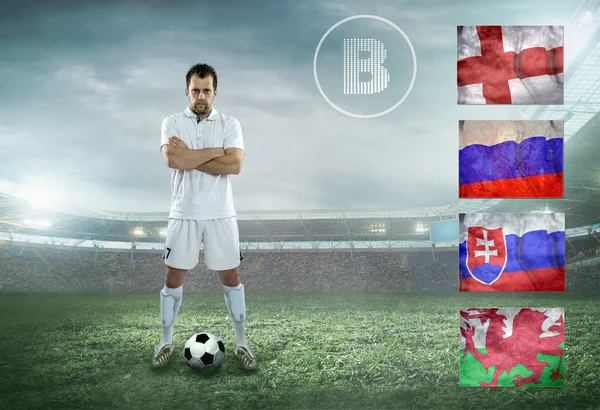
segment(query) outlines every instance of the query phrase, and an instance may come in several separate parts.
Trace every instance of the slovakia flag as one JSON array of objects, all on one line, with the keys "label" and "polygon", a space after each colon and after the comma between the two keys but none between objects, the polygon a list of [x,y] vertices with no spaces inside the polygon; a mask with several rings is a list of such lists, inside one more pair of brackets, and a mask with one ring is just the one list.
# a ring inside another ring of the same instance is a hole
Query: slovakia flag
[{"label": "slovakia flag", "polygon": [[460,232],[459,259],[459,291],[496,292],[565,291],[565,217],[563,213],[522,214],[518,213],[474,213],[459,215]]},{"label": "slovakia flag", "polygon": [[520,104],[563,105],[564,96],[563,61],[564,30],[562,26],[458,26],[458,104]]},{"label": "slovakia flag", "polygon": [[535,121],[459,121],[459,198],[563,198],[563,146],[564,122],[560,120],[556,121],[539,120]]}]

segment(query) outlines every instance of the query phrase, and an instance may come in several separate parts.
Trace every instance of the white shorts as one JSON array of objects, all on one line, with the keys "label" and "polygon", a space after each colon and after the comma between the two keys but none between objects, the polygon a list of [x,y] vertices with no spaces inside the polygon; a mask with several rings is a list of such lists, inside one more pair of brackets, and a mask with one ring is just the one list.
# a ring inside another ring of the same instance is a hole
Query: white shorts
[{"label": "white shorts", "polygon": [[237,219],[233,217],[208,220],[195,220],[169,219],[168,223],[165,250],[163,256],[166,265],[178,269],[191,270],[196,267],[199,261],[200,246],[203,242],[205,262],[208,269],[219,271],[232,269],[238,267],[242,258],[239,242],[239,233]]}]

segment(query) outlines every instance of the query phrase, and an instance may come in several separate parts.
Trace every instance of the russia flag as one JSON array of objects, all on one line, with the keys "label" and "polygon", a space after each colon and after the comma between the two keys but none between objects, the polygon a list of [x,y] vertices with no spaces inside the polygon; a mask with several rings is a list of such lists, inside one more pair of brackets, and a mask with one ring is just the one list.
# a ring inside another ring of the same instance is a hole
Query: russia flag
[{"label": "russia flag", "polygon": [[459,198],[563,198],[563,147],[564,121],[555,121],[538,120],[534,121],[459,121],[460,144],[459,149]]},{"label": "russia flag", "polygon": [[472,213],[459,215],[459,290],[477,292],[498,292],[565,291],[565,217],[563,213],[545,213],[535,214],[513,213]]}]

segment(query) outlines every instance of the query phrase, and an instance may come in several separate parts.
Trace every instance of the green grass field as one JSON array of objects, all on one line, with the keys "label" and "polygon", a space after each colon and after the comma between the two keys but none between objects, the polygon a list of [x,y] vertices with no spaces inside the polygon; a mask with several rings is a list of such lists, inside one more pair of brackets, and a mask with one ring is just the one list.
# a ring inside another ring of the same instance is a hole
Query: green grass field
[{"label": "green grass field", "polygon": [[[233,336],[221,293],[185,293],[175,332],[177,354],[167,369],[153,370],[149,366],[153,345],[159,338],[159,298],[156,294],[0,294],[0,409],[89,409],[112,408],[124,409],[243,408],[271,409],[280,408],[307,409],[336,408],[355,409],[388,408],[477,409],[596,409],[600,408],[600,354],[598,325],[600,318],[597,294],[354,294],[248,293],[248,338],[259,354],[260,371],[248,374],[239,369],[231,352]],[[459,308],[493,306],[518,307],[565,307],[565,388],[459,388]],[[227,355],[226,362],[216,374],[207,377],[188,368],[182,356],[183,343],[197,331],[210,331],[224,339]]]}]

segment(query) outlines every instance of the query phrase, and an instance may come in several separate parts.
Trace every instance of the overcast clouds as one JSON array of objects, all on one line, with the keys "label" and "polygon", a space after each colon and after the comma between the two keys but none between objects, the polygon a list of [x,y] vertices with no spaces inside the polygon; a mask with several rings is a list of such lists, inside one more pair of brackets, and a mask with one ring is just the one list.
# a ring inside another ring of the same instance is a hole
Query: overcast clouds
[{"label": "overcast clouds", "polygon": [[[168,212],[170,171],[159,154],[160,124],[165,116],[186,109],[184,91],[187,68],[203,61],[214,66],[220,78],[216,109],[240,119],[245,136],[246,158],[242,174],[234,177],[234,194],[237,210],[396,208],[450,204],[457,197],[457,119],[519,119],[513,107],[456,106],[456,26],[464,24],[501,24],[512,25],[565,24],[579,3],[560,1],[376,1],[312,1],[217,1],[162,4],[158,2],[47,2],[4,6],[0,21],[0,157],[0,177],[34,187],[41,185],[83,206],[113,210]],[[404,103],[392,113],[376,119],[354,119],[338,113],[326,103],[317,90],[312,73],[313,53],[323,33],[337,21],[356,14],[380,15],[400,26],[411,40],[418,59],[418,73],[413,90]]]}]

